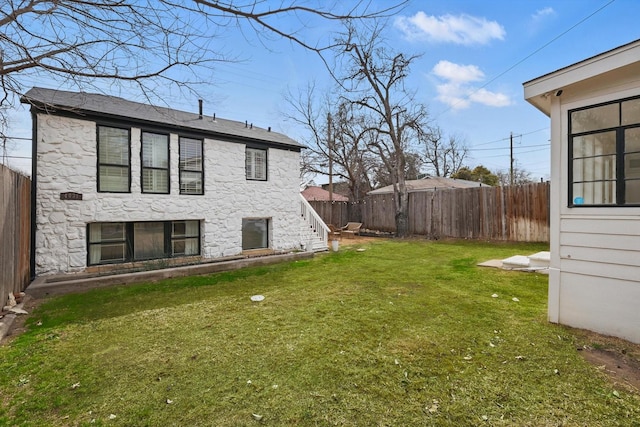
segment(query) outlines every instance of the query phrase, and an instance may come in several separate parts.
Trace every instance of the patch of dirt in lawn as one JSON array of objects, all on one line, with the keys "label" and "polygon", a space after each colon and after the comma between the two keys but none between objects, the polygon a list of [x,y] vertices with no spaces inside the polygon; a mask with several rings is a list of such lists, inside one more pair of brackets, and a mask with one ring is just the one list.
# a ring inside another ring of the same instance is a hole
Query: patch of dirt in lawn
[{"label": "patch of dirt in lawn", "polygon": [[621,385],[628,389],[640,394],[640,344],[634,344],[628,341],[583,330],[575,330],[579,345],[577,349],[583,358],[607,375],[614,385]]},{"label": "patch of dirt in lawn", "polygon": [[22,308],[29,313],[29,314],[25,315],[17,315],[11,324],[5,336],[0,342],[3,345],[11,341],[16,337],[27,330],[25,323],[29,316],[32,311],[40,305],[44,301],[41,299],[37,299],[30,297],[28,294],[23,301]]}]

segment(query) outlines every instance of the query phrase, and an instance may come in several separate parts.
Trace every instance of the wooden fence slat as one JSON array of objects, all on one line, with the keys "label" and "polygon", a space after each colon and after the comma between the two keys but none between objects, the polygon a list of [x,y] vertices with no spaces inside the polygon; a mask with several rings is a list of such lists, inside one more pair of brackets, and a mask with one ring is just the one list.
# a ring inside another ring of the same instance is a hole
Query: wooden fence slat
[{"label": "wooden fence slat", "polygon": [[0,305],[5,306],[10,292],[19,292],[25,290],[31,279],[30,264],[31,202],[30,198],[31,190],[31,180],[24,176],[0,164]]}]

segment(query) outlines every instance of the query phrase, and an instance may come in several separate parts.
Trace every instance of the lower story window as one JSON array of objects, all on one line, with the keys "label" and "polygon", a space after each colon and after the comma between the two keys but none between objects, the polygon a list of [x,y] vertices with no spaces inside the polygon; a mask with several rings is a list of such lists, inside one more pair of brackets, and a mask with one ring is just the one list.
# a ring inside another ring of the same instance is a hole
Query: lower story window
[{"label": "lower story window", "polygon": [[269,220],[265,218],[246,218],[242,220],[242,249],[245,250],[267,248],[269,247],[269,235],[268,231],[269,225]]},{"label": "lower story window", "polygon": [[131,222],[105,223],[93,223],[88,225],[88,265],[119,263],[143,260],[196,255],[200,255],[200,221],[195,220],[181,221]]}]

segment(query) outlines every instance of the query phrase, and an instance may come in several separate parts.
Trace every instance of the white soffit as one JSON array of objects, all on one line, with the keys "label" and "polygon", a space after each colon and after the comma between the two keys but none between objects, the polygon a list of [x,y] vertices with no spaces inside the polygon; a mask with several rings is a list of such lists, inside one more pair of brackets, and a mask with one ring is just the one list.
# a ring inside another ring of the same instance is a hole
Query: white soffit
[{"label": "white soffit", "polygon": [[640,62],[640,39],[630,43],[582,61],[537,78],[524,83],[524,98],[548,116],[550,112],[550,96],[554,96],[556,92],[561,89],[566,90],[571,85],[606,74],[612,71],[621,69]]}]

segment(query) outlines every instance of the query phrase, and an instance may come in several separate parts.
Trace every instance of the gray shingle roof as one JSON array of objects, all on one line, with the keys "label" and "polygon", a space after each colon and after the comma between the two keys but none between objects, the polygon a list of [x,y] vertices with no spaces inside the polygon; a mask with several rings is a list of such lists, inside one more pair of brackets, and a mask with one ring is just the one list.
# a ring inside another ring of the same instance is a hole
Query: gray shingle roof
[{"label": "gray shingle roof", "polygon": [[[436,189],[469,188],[481,186],[481,183],[466,180],[440,177],[433,177],[429,176],[425,178],[417,180],[408,180],[405,182],[408,192],[432,191]],[[381,194],[388,194],[393,193],[393,186],[389,185],[369,192],[370,195]]]},{"label": "gray shingle roof", "polygon": [[80,114],[137,121],[156,125],[172,127],[218,135],[266,142],[298,149],[304,147],[286,135],[240,122],[204,116],[200,119],[199,114],[187,112],[130,101],[114,96],[81,92],[74,92],[34,87],[22,97],[21,102],[33,105],[53,113],[59,110]]}]

